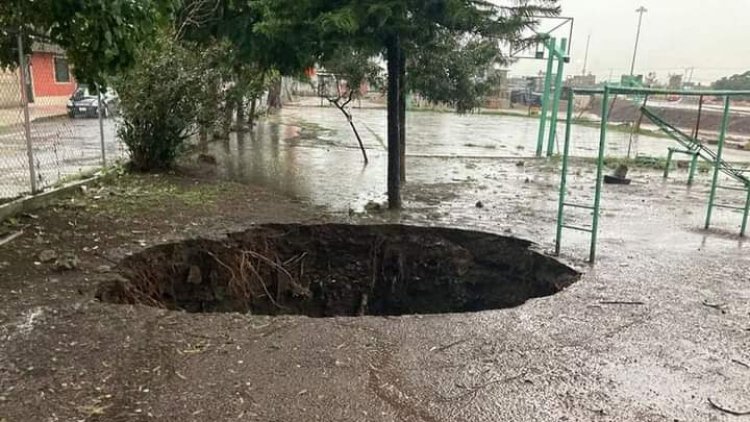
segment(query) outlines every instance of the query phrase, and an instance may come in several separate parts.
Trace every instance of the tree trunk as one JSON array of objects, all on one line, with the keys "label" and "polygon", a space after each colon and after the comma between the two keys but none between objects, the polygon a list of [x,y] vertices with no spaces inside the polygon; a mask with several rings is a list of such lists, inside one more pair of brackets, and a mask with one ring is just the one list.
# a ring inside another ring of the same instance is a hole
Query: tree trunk
[{"label": "tree trunk", "polygon": [[257,98],[253,97],[251,100],[247,123],[251,130],[254,127],[256,114],[256,110]]},{"label": "tree trunk", "polygon": [[369,162],[369,160],[363,142],[359,133],[353,121],[352,115],[346,111],[345,107],[340,104],[338,100],[328,99],[330,103],[337,107],[345,116],[356,138],[363,155],[364,163],[366,166]]},{"label": "tree trunk", "polygon": [[244,98],[240,98],[236,103],[236,127],[237,131],[245,131],[245,109]]},{"label": "tree trunk", "polygon": [[400,161],[401,157],[400,148],[400,130],[401,125],[399,108],[400,104],[400,95],[401,69],[400,71],[401,48],[399,36],[395,35],[389,40],[387,48],[388,74],[388,88],[387,105],[388,133],[388,200],[390,209],[401,209],[401,204]]},{"label": "tree trunk", "polygon": [[399,114],[400,124],[399,133],[400,155],[400,180],[402,183],[406,181],[406,104],[406,58],[403,50],[401,48],[399,62],[399,76],[400,80],[399,87],[400,92],[399,97]]},{"label": "tree trunk", "polygon": [[201,125],[198,130],[199,134],[199,151],[202,153],[206,153],[208,149],[208,133],[209,131],[207,127],[203,125]]},{"label": "tree trunk", "polygon": [[229,139],[231,128],[233,121],[234,102],[227,100],[224,106],[224,114],[220,132],[219,137],[221,139]]},{"label": "tree trunk", "polygon": [[282,108],[281,94],[282,90],[282,78],[277,78],[270,87],[268,97],[267,103],[269,110],[278,110]]}]

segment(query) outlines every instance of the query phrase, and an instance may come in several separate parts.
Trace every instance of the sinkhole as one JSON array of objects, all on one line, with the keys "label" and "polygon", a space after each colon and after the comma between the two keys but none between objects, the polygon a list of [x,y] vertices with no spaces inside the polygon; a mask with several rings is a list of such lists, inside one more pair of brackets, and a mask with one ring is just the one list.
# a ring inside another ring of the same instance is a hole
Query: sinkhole
[{"label": "sinkhole", "polygon": [[152,247],[124,259],[117,268],[117,275],[101,283],[96,296],[104,302],[123,304],[142,304],[189,312],[237,312],[267,315],[299,314],[315,317],[422,314],[470,312],[519,306],[531,298],[548,296],[559,292],[579,279],[580,273],[552,258],[534,251],[529,241],[486,233],[454,229],[393,225],[287,225],[272,224],[258,226],[243,232],[229,234],[222,240],[194,239]]}]

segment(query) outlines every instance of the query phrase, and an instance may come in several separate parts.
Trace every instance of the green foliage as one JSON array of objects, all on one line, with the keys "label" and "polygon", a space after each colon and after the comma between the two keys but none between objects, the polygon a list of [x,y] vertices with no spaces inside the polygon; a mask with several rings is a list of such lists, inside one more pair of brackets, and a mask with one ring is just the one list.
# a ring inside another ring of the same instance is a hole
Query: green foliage
[{"label": "green foliage", "polygon": [[494,66],[502,60],[493,42],[481,39],[471,39],[465,40],[446,33],[408,57],[408,86],[432,102],[451,105],[459,112],[466,112],[480,106],[486,95],[499,85],[501,78]]},{"label": "green foliage", "polygon": [[538,41],[536,36],[526,38],[525,30],[537,25],[537,16],[553,16],[560,12],[555,0],[511,0],[501,6],[487,0],[384,0],[365,2],[358,0],[257,0],[258,3],[274,3],[272,7],[274,19],[270,22],[263,21],[253,32],[259,32],[270,38],[287,37],[316,41],[297,42],[292,48],[295,57],[311,57],[324,64],[341,57],[342,49],[352,49],[365,57],[382,55],[397,34],[407,58],[407,86],[433,101],[451,104],[461,112],[474,108],[495,85],[497,76],[496,68],[509,63],[509,58],[503,55],[501,47],[512,43],[516,47]]},{"label": "green foliage", "polygon": [[75,70],[76,77],[83,82],[103,82],[106,75],[116,74],[132,65],[137,51],[145,41],[149,40],[157,27],[169,13],[172,0],[9,0],[0,2],[0,67],[16,67],[18,58],[16,35],[20,30],[26,37],[25,48],[27,53],[32,45],[30,36],[34,34],[34,39],[55,43],[64,49]]},{"label": "green foliage", "polygon": [[374,60],[372,56],[366,53],[348,46],[343,46],[331,54],[327,60],[322,63],[322,67],[333,76],[332,92],[326,93],[338,97],[357,98],[360,92],[359,90],[364,82],[377,87],[383,84],[383,68]]},{"label": "green foliage", "polygon": [[220,95],[216,82],[222,79],[224,69],[220,65],[225,49],[219,46],[203,50],[174,42],[171,37],[161,36],[154,42],[153,47],[140,52],[137,56],[138,64],[117,80],[116,86],[120,95],[123,122],[117,133],[129,150],[133,169],[141,171],[160,170],[172,167],[184,143],[195,131],[198,124],[208,124],[218,119]]},{"label": "green foliage", "polygon": [[750,71],[740,74],[736,74],[730,77],[725,77],[713,83],[712,87],[717,90],[750,90]]}]

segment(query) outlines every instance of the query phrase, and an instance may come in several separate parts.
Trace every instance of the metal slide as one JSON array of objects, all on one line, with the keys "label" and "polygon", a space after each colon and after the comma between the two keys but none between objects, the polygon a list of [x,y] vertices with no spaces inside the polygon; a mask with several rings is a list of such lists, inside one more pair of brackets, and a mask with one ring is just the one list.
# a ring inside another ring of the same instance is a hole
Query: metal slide
[{"label": "metal slide", "polygon": [[[662,131],[689,151],[697,153],[702,158],[712,164],[717,162],[717,154],[713,151],[705,146],[698,140],[685,133],[662,119],[646,107],[641,107],[641,112],[658,127]],[[724,173],[736,180],[742,183],[748,188],[750,188],[750,179],[744,173],[746,170],[734,168],[728,163],[721,159],[718,161],[720,170]]]}]

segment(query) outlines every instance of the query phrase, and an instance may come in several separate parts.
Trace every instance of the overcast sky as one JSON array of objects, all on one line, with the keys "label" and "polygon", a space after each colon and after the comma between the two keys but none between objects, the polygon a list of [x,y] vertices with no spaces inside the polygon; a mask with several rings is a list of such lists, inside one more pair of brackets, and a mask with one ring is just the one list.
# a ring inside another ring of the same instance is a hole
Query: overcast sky
[{"label": "overcast sky", "polygon": [[[580,74],[583,67],[587,35],[592,35],[587,69],[601,78],[629,73],[638,19],[637,8],[643,6],[649,10],[644,16],[640,47],[636,64],[636,74],[656,72],[660,80],[665,80],[669,73],[685,73],[686,68],[695,67],[693,81],[711,82],[721,77],[750,70],[750,0],[559,0],[562,8],[562,15],[575,18],[571,63],[566,70],[566,74]],[[511,67],[511,75],[535,74],[544,67],[544,62],[524,60]]]}]

